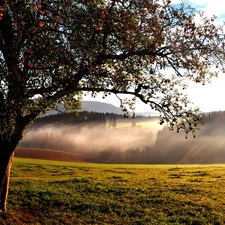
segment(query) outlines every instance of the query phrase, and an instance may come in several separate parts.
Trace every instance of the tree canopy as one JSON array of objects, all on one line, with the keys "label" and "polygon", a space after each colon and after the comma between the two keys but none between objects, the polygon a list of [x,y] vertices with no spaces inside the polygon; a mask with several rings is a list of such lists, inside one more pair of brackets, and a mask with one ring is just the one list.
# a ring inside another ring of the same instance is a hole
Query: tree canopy
[{"label": "tree canopy", "polygon": [[178,5],[173,5],[170,0],[159,1],[155,0],[96,0],[92,1],[82,0],[75,1],[69,0],[60,1],[46,0],[40,1],[19,0],[15,1],[1,1],[0,8],[0,74],[1,78],[0,91],[0,107],[5,110],[0,112],[1,134],[12,133],[15,126],[15,118],[26,118],[30,121],[41,113],[54,107],[56,102],[63,102],[69,107],[78,108],[82,91],[87,91],[93,95],[101,91],[105,97],[110,93],[119,94],[131,94],[135,97],[129,100],[121,98],[121,105],[126,115],[127,111],[126,104],[132,108],[137,97],[154,109],[160,112],[163,121],[169,122],[171,129],[175,124],[178,129],[193,130],[193,126],[199,122],[198,111],[190,108],[188,99],[180,92],[186,85],[185,81],[189,80],[203,84],[220,71],[224,69],[224,40],[223,27],[218,27],[214,25],[215,18],[206,18],[203,13],[198,13],[184,2]]}]

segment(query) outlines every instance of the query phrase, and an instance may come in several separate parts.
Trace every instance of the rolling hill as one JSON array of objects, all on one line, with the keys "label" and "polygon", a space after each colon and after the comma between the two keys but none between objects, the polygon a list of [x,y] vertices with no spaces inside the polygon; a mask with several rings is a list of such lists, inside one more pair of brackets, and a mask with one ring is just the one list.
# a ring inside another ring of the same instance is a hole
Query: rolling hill
[{"label": "rolling hill", "polygon": [[[97,101],[82,101],[82,107],[80,111],[96,112],[103,113],[110,113],[119,114],[119,115],[123,114],[122,110],[119,108],[111,104],[99,102]],[[50,111],[45,114],[44,115],[44,116],[53,115],[60,113],[62,113],[66,112],[66,110],[63,105],[59,104],[57,105],[57,109],[53,110]]]},{"label": "rolling hill", "polygon": [[20,158],[40,159],[45,160],[61,161],[68,162],[90,163],[106,163],[105,161],[97,159],[93,159],[89,158],[76,154],[65,152],[46,149],[32,148],[24,148],[18,147],[15,152],[15,157]]},{"label": "rolling hill", "polygon": [[[96,112],[103,113],[111,113],[121,115],[123,114],[122,109],[111,104],[107,103],[100,102],[96,101],[82,101],[82,107],[80,111]],[[53,115],[60,113],[62,113],[66,111],[63,105],[58,105],[56,110],[52,110],[46,113],[44,116]],[[158,116],[158,113],[154,112],[136,112],[136,115],[145,116]]]},{"label": "rolling hill", "polygon": [[82,101],[82,109],[80,110],[84,111],[88,111],[91,112],[91,111],[95,112],[106,113],[123,114],[122,110],[119,108],[111,104],[107,103],[100,102],[94,101]]}]

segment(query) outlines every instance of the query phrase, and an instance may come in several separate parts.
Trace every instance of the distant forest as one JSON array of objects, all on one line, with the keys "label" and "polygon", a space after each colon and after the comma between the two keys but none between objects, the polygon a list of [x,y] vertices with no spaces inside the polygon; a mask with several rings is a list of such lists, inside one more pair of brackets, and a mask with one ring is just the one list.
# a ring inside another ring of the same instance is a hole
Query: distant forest
[{"label": "distant forest", "polygon": [[[196,138],[193,138],[192,134],[188,134],[188,139],[185,139],[185,133],[181,132],[171,131],[165,126],[160,130],[157,131],[137,126],[138,122],[152,121],[158,124],[159,118],[139,116],[132,118],[124,119],[122,115],[108,113],[84,112],[78,114],[70,113],[51,115],[37,119],[34,123],[32,129],[20,144],[21,147],[32,147],[58,150],[72,152],[82,155],[103,160],[109,163],[202,163],[225,163],[225,111],[207,113],[203,115],[205,123],[196,134]],[[129,124],[128,128],[124,129],[116,129],[120,122]]]},{"label": "distant forest", "polygon": [[185,134],[181,132],[182,133],[170,132],[165,126],[162,131],[161,129],[158,133],[155,145],[155,153],[154,157],[155,163],[225,163],[225,111],[217,111],[203,114],[205,125],[201,126],[200,130],[196,132],[196,138],[193,138],[192,134],[188,134],[188,139],[185,139]]},{"label": "distant forest", "polygon": [[48,124],[62,124],[67,125],[90,124],[97,123],[95,124],[106,126],[106,123],[112,123],[113,119],[115,124],[115,120],[121,121],[121,120],[125,119],[124,121],[133,123],[133,121],[146,121],[150,119],[150,118],[154,118],[156,117],[151,117],[141,116],[139,115],[134,118],[132,117],[128,117],[128,118],[121,114],[122,115],[111,113],[102,113],[96,112],[83,111],[79,112],[68,112],[45,116],[38,118],[34,121],[33,128],[38,128],[42,126],[46,126]]}]

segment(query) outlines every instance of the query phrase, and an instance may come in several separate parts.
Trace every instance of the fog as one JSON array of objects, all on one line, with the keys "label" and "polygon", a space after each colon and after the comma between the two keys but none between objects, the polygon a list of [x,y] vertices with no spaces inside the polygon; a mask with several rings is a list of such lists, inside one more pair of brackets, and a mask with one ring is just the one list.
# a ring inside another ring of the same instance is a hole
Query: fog
[{"label": "fog", "polygon": [[65,125],[61,124],[44,126],[29,131],[20,144],[21,147],[27,147],[48,149],[65,151],[75,153],[90,158],[104,160],[104,162],[113,163],[202,163],[225,163],[225,112],[213,113],[205,118],[205,125],[201,127],[201,130],[196,132],[196,139],[190,133],[187,140],[183,131],[179,133],[169,131],[167,127],[160,126],[157,119],[152,119],[148,121],[138,121],[133,127],[131,120],[125,123],[124,121],[118,121],[115,129],[111,127],[96,123],[82,123],[78,125]]},{"label": "fog", "polygon": [[204,163],[225,163],[225,124],[223,121],[217,122],[213,121],[212,123],[207,123],[203,126],[202,126],[200,131],[197,131],[197,135],[194,139],[190,133],[187,140],[183,137],[186,136],[182,132],[178,134],[175,132],[170,132],[166,127],[161,131],[159,131],[155,147],[156,150],[154,155],[155,163]]},{"label": "fog", "polygon": [[[90,123],[82,125],[51,125],[43,126],[37,129],[30,130],[26,135],[19,145],[20,147],[37,148],[49,149],[70,152],[90,157],[103,159],[109,162],[139,162],[135,157],[141,152],[152,152],[154,148],[158,130],[163,128],[158,123],[157,119],[146,122],[137,123],[133,128],[131,123],[118,123],[118,127],[114,128],[95,123]],[[134,159],[130,159],[132,154]]]}]

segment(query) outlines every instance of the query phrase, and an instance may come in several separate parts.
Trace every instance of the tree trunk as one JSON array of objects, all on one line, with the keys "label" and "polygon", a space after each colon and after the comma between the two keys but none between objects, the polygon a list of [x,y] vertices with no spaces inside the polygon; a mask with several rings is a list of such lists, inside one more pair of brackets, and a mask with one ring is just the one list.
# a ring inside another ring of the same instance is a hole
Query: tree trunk
[{"label": "tree trunk", "polygon": [[37,114],[30,114],[25,117],[21,117],[15,118],[15,125],[13,128],[13,133],[9,126],[9,131],[2,134],[0,134],[0,212],[5,212],[6,210],[6,204],[8,196],[9,181],[10,175],[11,165],[12,167],[12,161],[16,147],[21,139],[22,139],[24,131],[27,125],[33,120],[37,117]]},{"label": "tree trunk", "polygon": [[[6,148],[1,148],[0,151],[0,212],[5,212],[6,210],[6,205],[8,194],[9,183],[10,173],[14,151]],[[1,142],[0,146],[2,147],[4,146]]]}]

